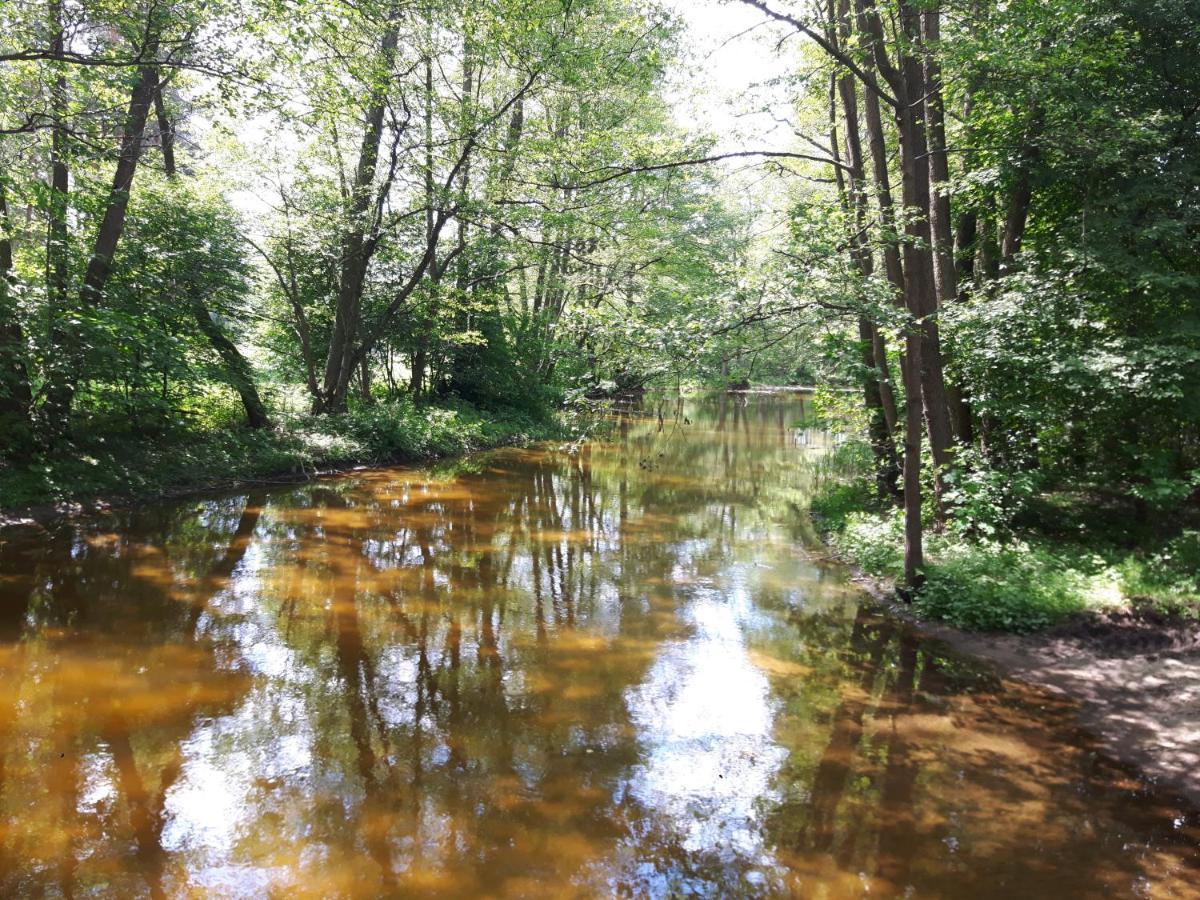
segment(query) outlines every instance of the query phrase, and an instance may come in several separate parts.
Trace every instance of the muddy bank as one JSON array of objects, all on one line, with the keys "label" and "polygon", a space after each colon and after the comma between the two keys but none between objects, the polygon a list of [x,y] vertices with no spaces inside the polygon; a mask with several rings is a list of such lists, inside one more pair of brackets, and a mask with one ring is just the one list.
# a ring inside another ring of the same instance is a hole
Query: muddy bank
[{"label": "muddy bank", "polygon": [[918,620],[909,608],[895,601],[877,584],[864,585],[896,615],[914,624],[921,633],[943,641],[959,652],[987,661],[1003,676],[1031,684],[1068,697],[1078,705],[1079,723],[1096,737],[1110,756],[1139,770],[1152,783],[1200,807],[1200,622],[1140,610],[1081,615],[1046,633],[1030,635],[968,633],[949,626]]}]

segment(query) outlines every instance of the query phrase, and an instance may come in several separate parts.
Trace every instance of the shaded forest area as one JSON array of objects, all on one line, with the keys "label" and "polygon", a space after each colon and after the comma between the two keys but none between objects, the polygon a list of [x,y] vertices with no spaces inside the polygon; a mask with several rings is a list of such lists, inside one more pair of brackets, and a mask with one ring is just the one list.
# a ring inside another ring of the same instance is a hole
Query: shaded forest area
[{"label": "shaded forest area", "polygon": [[0,506],[448,452],[555,431],[554,409],[644,386],[815,382],[822,415],[860,438],[839,451],[860,461],[859,477],[831,483],[814,505],[837,545],[867,570],[892,578],[930,612],[972,627],[1039,628],[1089,605],[1146,598],[1185,610],[1200,596],[1200,283],[1196,242],[1200,195],[1200,4],[1192,0],[741,0],[728,6],[757,11],[782,66],[792,149],[736,148],[680,122],[690,37],[677,8],[641,0],[485,0],[481,2],[226,0],[202,5],[131,0],[10,0],[0,15]]}]

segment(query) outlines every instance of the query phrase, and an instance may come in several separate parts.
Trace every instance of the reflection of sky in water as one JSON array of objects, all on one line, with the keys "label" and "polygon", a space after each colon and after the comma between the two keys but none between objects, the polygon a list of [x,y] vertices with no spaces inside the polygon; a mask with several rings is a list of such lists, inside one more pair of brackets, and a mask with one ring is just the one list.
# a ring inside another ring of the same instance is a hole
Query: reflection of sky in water
[{"label": "reflection of sky in water", "polygon": [[672,818],[685,850],[758,859],[765,853],[755,811],[787,754],[772,739],[774,713],[766,677],[751,663],[743,637],[743,622],[752,612],[750,597],[743,588],[726,592],[698,586],[679,614],[693,632],[688,639],[664,644],[643,683],[627,692],[627,704],[644,746],[644,761],[633,769],[629,790],[640,803]]}]

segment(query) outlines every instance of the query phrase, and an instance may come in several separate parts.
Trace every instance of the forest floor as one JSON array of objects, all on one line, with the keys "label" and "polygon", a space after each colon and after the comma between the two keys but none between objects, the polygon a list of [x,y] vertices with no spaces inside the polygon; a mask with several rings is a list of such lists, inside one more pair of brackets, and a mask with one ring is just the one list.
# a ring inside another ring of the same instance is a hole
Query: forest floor
[{"label": "forest floor", "polygon": [[483,410],[466,404],[420,405],[381,402],[341,416],[279,418],[272,427],[255,431],[235,426],[167,432],[153,437],[101,428],[79,428],[73,441],[53,451],[39,453],[20,463],[0,463],[0,527],[43,523],[59,517],[243,486],[296,482],[361,467],[428,461],[495,447],[561,437],[569,433],[563,422],[551,415],[539,416],[515,410]]}]

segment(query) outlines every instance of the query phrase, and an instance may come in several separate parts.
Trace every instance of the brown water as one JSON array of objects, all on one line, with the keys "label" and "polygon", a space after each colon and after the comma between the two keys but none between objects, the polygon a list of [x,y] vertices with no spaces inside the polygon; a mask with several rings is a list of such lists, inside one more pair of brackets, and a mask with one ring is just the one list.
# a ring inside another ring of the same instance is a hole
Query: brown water
[{"label": "brown water", "polygon": [[0,544],[0,894],[7,896],[627,896],[729,895],[983,897],[1200,896],[1200,830],[1195,813],[1142,785],[1097,755],[1062,703],[1008,684],[860,607],[860,594],[835,567],[814,561],[798,511],[832,436],[798,428],[800,397],[725,398],[688,402],[622,425],[610,439],[577,447],[502,451],[431,471],[388,469],[263,492],[151,507]]}]

